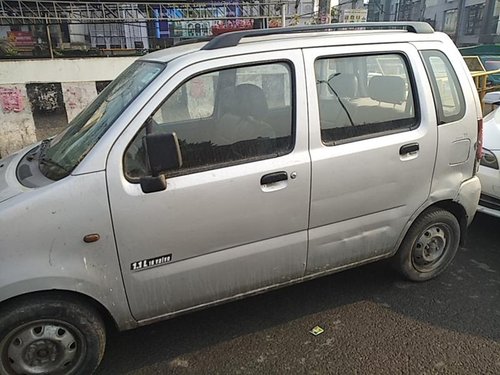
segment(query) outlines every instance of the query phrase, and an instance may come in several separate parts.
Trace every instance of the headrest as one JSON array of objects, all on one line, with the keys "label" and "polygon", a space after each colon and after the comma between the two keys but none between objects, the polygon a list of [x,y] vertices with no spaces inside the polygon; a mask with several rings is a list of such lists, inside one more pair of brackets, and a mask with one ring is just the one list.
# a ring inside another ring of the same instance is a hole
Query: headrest
[{"label": "headrest", "polygon": [[241,84],[235,87],[235,94],[237,101],[237,114],[241,116],[251,116],[260,119],[264,118],[267,114],[268,110],[268,107],[265,95],[262,89],[256,85],[250,84]]},{"label": "headrest", "polygon": [[397,76],[373,76],[369,82],[368,89],[368,93],[371,98],[380,102],[385,102],[395,104],[400,104],[406,100],[406,93],[405,82],[401,77]]},{"label": "headrest", "polygon": [[342,73],[336,73],[331,75],[328,79],[329,84],[331,88],[329,86],[329,90],[332,94],[331,89],[333,88],[337,94],[341,98],[351,98],[355,97],[356,93],[357,85],[357,78],[354,74]]}]

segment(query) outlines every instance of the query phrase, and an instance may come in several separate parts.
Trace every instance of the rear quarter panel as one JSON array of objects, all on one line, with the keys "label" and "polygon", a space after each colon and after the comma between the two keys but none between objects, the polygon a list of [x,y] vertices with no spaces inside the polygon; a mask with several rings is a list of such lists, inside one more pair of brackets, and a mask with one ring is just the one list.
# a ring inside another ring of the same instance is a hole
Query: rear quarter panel
[{"label": "rear quarter panel", "polygon": [[478,128],[478,120],[481,116],[481,107],[476,89],[469,71],[460,53],[450,40],[443,39],[443,42],[425,42],[413,43],[420,50],[439,50],[447,56],[455,71],[465,100],[465,112],[463,117],[457,121],[438,125],[438,146],[430,196],[431,202],[449,199],[456,199],[461,183],[474,175],[474,167]]}]

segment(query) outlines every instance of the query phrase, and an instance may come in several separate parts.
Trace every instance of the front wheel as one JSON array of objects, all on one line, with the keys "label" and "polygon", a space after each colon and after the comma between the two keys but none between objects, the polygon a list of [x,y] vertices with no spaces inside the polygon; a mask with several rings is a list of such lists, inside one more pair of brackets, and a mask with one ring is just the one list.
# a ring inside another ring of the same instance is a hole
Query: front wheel
[{"label": "front wheel", "polygon": [[29,298],[21,298],[0,306],[0,374],[12,375],[16,374],[51,374],[56,375],[63,374],[80,375],[93,373],[103,356],[105,344],[105,325],[94,307],[82,303],[70,296],[36,295]]},{"label": "front wheel", "polygon": [[446,269],[453,259],[459,247],[461,232],[460,226],[456,217],[448,211],[440,208],[433,207],[423,212],[411,226],[402,243],[394,259],[397,268],[405,277],[413,281],[425,281],[434,278]]}]

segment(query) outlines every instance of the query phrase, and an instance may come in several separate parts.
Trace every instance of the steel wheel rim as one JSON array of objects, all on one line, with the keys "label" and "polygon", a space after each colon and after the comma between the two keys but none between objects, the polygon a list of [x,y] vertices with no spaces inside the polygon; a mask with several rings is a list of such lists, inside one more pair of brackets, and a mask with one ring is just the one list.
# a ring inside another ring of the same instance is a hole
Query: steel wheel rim
[{"label": "steel wheel rim", "polygon": [[439,267],[443,262],[450,246],[452,229],[448,224],[442,223],[436,223],[427,227],[416,240],[412,249],[412,263],[416,270],[423,273],[432,271]]},{"label": "steel wheel rim", "polygon": [[86,354],[86,348],[82,333],[74,326],[66,322],[55,320],[42,319],[27,323],[9,332],[1,343],[2,353],[2,366],[8,374],[27,374],[31,375],[42,374],[70,374],[79,366]]}]

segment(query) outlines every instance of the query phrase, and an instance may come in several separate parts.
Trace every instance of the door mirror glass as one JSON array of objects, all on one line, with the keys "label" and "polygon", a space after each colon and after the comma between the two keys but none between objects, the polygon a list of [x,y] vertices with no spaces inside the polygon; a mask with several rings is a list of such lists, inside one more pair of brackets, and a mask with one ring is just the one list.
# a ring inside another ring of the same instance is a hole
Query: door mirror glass
[{"label": "door mirror glass", "polygon": [[158,133],[156,134],[147,134],[144,140],[146,153],[153,178],[172,170],[180,168],[182,165],[182,159],[179,144],[176,133]]},{"label": "door mirror glass", "polygon": [[144,193],[148,193],[152,192],[161,191],[166,189],[166,182],[164,174],[169,171],[177,169],[182,166],[182,159],[178,140],[175,133],[159,133],[157,134],[147,134],[143,140],[150,169],[152,175],[143,177],[140,180],[141,187]]}]

